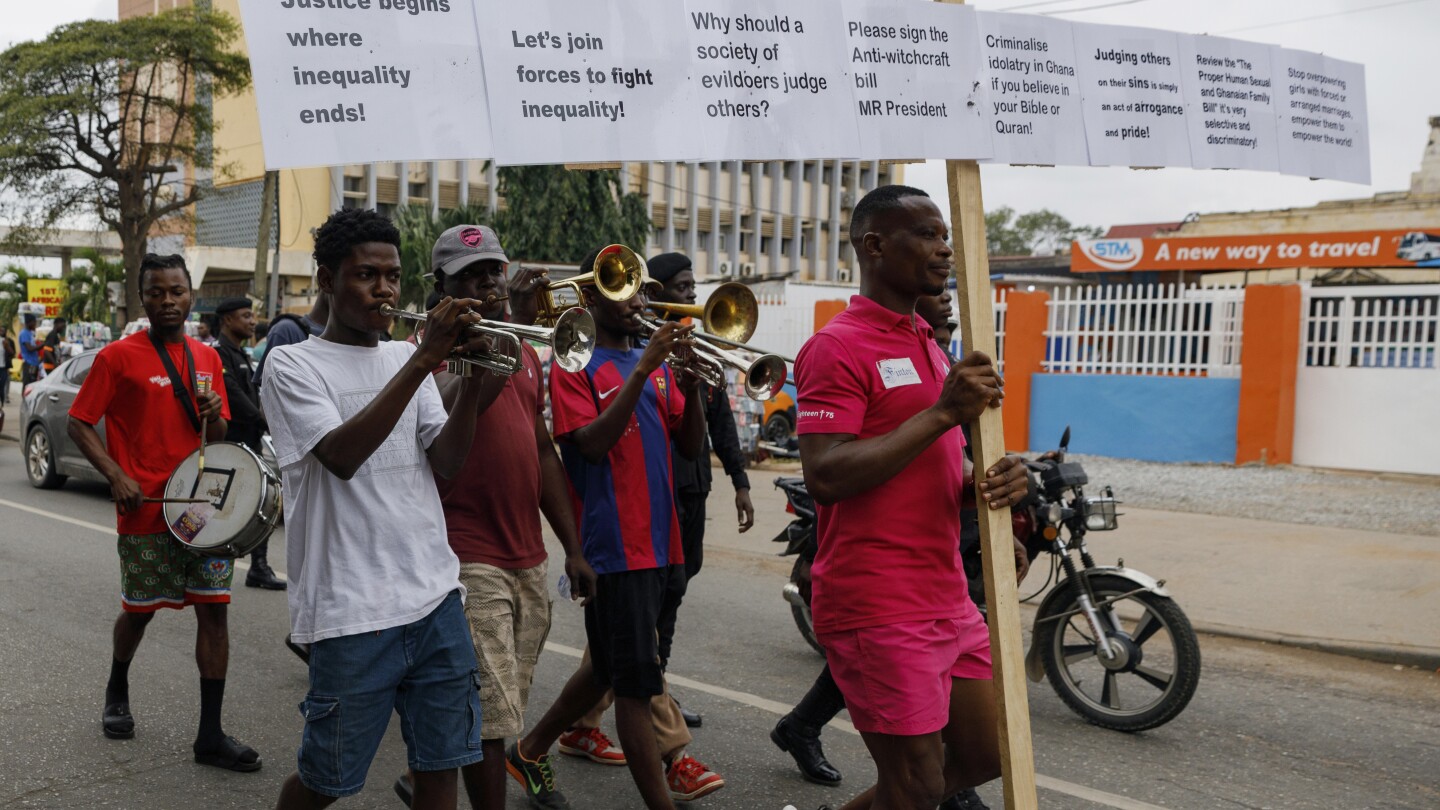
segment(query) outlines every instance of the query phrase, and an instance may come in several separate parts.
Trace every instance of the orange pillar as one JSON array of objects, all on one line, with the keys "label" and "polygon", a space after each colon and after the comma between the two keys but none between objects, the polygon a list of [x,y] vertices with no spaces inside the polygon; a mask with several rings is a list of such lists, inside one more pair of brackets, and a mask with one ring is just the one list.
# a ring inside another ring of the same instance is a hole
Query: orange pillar
[{"label": "orange pillar", "polygon": [[1271,464],[1290,463],[1292,459],[1296,382],[1298,370],[1301,330],[1302,290],[1297,284],[1250,286],[1246,288],[1243,321],[1242,368],[1238,410],[1236,464],[1260,461]]},{"label": "orange pillar", "polygon": [[1013,452],[1023,452],[1029,449],[1029,417],[1031,397],[1031,375],[1042,372],[1046,349],[1047,304],[1050,295],[1044,292],[1011,292],[1007,296],[1005,328],[1005,398],[1002,413],[1006,448]]}]

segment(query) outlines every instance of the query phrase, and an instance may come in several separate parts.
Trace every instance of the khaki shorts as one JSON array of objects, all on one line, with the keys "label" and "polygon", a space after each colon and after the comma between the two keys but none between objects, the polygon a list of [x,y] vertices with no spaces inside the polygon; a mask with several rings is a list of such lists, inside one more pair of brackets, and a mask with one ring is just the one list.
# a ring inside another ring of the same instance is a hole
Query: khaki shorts
[{"label": "khaki shorts", "polygon": [[524,727],[523,718],[537,661],[549,632],[551,623],[551,601],[549,596],[547,564],[543,563],[529,569],[507,570],[480,563],[461,563],[460,579],[467,592],[465,611],[481,673],[482,734],[485,739],[517,738]]}]

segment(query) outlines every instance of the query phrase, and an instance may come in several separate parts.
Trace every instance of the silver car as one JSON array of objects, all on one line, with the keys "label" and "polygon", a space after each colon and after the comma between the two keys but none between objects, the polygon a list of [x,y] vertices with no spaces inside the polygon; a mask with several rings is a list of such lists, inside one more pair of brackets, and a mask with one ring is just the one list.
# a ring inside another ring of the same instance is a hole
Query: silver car
[{"label": "silver car", "polygon": [[[44,489],[58,488],[71,476],[104,483],[104,478],[87,460],[68,436],[68,412],[98,353],[98,349],[85,352],[65,361],[43,379],[28,386],[22,393],[19,427],[27,475],[32,486]],[[103,418],[96,427],[103,440],[105,427]]]}]

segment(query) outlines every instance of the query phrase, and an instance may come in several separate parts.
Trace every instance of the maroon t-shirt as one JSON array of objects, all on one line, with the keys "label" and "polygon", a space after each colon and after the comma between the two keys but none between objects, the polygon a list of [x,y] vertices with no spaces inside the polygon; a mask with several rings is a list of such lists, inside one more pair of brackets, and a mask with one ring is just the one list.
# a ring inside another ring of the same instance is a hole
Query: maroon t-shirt
[{"label": "maroon t-shirt", "polygon": [[445,516],[450,545],[462,563],[482,563],[509,570],[532,568],[547,559],[540,524],[541,473],[535,431],[536,417],[543,414],[543,371],[535,350],[522,342],[523,369],[511,376],[497,399],[478,416],[472,446],[461,471],[453,480],[435,476]]}]

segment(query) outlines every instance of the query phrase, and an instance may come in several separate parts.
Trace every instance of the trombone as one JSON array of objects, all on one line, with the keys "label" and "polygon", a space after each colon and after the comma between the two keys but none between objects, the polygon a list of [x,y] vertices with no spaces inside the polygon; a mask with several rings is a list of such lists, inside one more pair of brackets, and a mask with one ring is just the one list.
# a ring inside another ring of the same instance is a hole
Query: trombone
[{"label": "trombone", "polygon": [[[587,366],[593,353],[595,338],[595,325],[589,313],[581,309],[572,308],[558,314],[554,327],[531,326],[486,320],[470,324],[469,330],[491,337],[507,348],[475,356],[455,355],[447,360],[447,371],[468,378],[475,365],[503,376],[510,376],[521,368],[519,340],[523,338],[551,346],[555,362],[568,371],[577,371]],[[380,312],[385,315],[422,323],[428,320],[427,315],[402,311],[388,305],[381,305]]]},{"label": "trombone", "polygon": [[[615,301],[625,301],[637,294],[650,281],[645,263],[635,251],[623,245],[611,244],[600,250],[594,262],[592,271],[562,281],[550,282],[538,291],[537,312],[537,323],[554,326],[566,310],[584,306],[583,287],[593,285],[603,297]],[[573,304],[560,300],[574,298]]]}]

